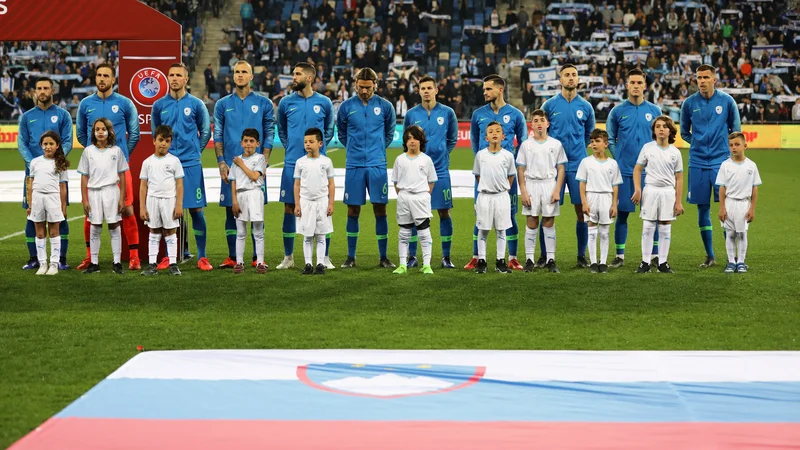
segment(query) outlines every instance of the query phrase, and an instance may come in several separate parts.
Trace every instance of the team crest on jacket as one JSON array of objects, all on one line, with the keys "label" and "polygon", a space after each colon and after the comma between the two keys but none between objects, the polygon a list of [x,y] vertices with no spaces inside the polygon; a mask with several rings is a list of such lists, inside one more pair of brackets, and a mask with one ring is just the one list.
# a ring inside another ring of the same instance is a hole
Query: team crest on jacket
[{"label": "team crest on jacket", "polygon": [[484,376],[486,368],[477,366],[452,366],[425,364],[385,364],[327,363],[325,364],[310,364],[297,367],[296,372],[298,379],[307,386],[334,394],[371,398],[392,399],[423,395],[444,394],[469,387],[479,382]]},{"label": "team crest on jacket", "polygon": [[374,114],[376,115],[380,115],[381,109],[379,107],[375,107],[374,110]]},{"label": "team crest on jacket", "polygon": [[58,117],[56,116],[52,116],[50,119],[53,124],[57,123],[58,119]]},{"label": "team crest on jacket", "polygon": [[648,113],[646,113],[645,116],[646,120],[649,122],[651,121],[653,117],[652,114]]},{"label": "team crest on jacket", "polygon": [[254,114],[257,113],[258,113],[259,107],[257,105],[253,105],[251,106],[251,110]]},{"label": "team crest on jacket", "polygon": [[503,122],[507,124],[510,122],[510,117],[509,115],[505,115],[504,117],[503,115]]},{"label": "team crest on jacket", "polygon": [[189,107],[185,107],[183,111],[186,116],[190,116],[191,112],[191,109]]},{"label": "team crest on jacket", "polygon": [[320,106],[319,105],[315,105],[313,108],[314,112],[317,114],[319,114],[321,110]]},{"label": "team crest on jacket", "polygon": [[144,68],[137,71],[132,77],[130,83],[131,98],[137,103],[146,107],[151,107],[156,100],[161,97],[168,89],[166,76],[160,70],[153,68]]},{"label": "team crest on jacket", "polygon": [[723,109],[721,105],[717,105],[719,106],[716,106],[715,110],[717,114],[721,114]]},{"label": "team crest on jacket", "polygon": [[117,105],[113,105],[111,109],[113,113],[118,113],[119,111],[119,106]]},{"label": "team crest on jacket", "polygon": [[444,124],[444,119],[443,117],[439,117],[438,119],[437,117],[437,122],[440,126]]},{"label": "team crest on jacket", "polygon": [[584,114],[582,110],[578,110],[576,113],[577,117],[580,119],[582,119]]}]

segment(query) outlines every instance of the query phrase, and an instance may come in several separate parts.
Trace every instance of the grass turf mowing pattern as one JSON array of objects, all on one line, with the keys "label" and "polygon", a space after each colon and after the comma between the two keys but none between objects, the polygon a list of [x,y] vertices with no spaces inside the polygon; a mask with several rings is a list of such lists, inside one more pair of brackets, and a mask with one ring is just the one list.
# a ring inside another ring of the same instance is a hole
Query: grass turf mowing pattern
[{"label": "grass turf mowing pattern", "polygon": [[[27,258],[23,236],[0,241],[0,282],[4,288],[0,306],[0,447],[6,447],[70,403],[134,355],[137,344],[149,349],[184,349],[205,348],[586,349],[799,350],[797,331],[800,327],[800,287],[795,259],[795,219],[800,211],[788,198],[800,181],[796,170],[799,152],[753,151],[748,154],[758,164],[765,184],[761,188],[756,220],[750,230],[749,274],[723,275],[721,267],[703,271],[696,269],[703,257],[694,206],[684,203],[687,213],[674,224],[670,263],[677,274],[633,275],[640,256],[641,220],[630,217],[626,266],[605,275],[572,268],[575,254],[574,213],[568,205],[557,220],[559,274],[539,273],[502,275],[491,272],[481,276],[458,269],[449,273],[439,268],[438,218],[433,218],[435,276],[424,276],[413,269],[404,277],[379,269],[372,213],[367,205],[362,212],[357,269],[336,269],[323,276],[301,276],[302,240],[295,240],[296,269],[259,276],[248,266],[243,276],[220,270],[202,274],[192,263],[183,265],[184,276],[146,278],[130,272],[122,276],[112,275],[107,231],[103,231],[100,274],[89,276],[72,271],[53,277],[37,277],[20,269]],[[455,199],[453,261],[460,267],[471,257],[473,213],[471,199]],[[275,202],[266,207],[266,260],[274,268],[283,258],[281,231],[283,206]],[[226,253],[223,209],[213,204],[206,209],[210,262],[219,265]],[[337,267],[346,257],[346,207],[339,202],[335,213],[332,258]],[[21,230],[25,219],[19,204],[0,203],[0,237]],[[76,265],[85,255],[81,220],[71,222],[70,264]],[[392,201],[389,206],[389,257],[397,263],[397,229]],[[713,220],[715,249],[720,263],[726,258],[718,220]],[[68,217],[80,216],[80,205],[71,205]],[[492,233],[487,254],[495,254]],[[518,216],[519,229],[524,230],[523,216]]]}]

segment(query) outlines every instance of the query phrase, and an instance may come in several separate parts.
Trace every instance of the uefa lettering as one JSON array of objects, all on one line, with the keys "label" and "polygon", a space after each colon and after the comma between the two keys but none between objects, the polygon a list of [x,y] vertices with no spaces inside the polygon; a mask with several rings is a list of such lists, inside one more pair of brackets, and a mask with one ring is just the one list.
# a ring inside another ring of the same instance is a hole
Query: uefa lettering
[{"label": "uefa lettering", "polygon": [[130,86],[130,90],[132,99],[141,106],[148,107],[152,107],[153,103],[167,92],[167,79],[163,72],[154,68],[144,68],[139,70],[131,77]]}]

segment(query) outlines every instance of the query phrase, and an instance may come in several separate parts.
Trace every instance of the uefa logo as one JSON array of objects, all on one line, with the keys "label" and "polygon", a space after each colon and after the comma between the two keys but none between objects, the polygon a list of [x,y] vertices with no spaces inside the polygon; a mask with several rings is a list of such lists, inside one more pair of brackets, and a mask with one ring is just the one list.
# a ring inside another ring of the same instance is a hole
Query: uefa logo
[{"label": "uefa logo", "polygon": [[144,68],[137,71],[132,77],[130,83],[130,90],[132,99],[141,106],[151,107],[157,99],[162,97],[167,91],[167,80],[165,75],[160,70],[153,68]]}]

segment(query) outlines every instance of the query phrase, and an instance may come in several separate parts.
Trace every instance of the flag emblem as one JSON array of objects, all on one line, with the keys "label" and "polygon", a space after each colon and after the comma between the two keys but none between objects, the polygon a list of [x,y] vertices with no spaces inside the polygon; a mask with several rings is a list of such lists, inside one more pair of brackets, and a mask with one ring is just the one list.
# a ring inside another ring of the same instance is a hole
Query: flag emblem
[{"label": "flag emblem", "polygon": [[386,365],[374,364],[328,363],[324,364],[308,364],[297,368],[297,376],[305,385],[325,391],[344,395],[387,399],[413,396],[439,394],[465,388],[479,382],[485,372],[485,367],[471,366],[449,366],[425,364],[390,364]]}]

